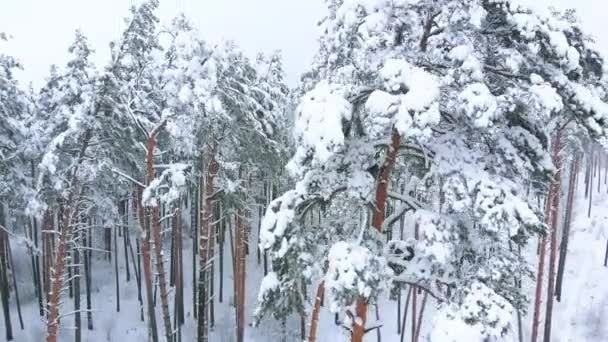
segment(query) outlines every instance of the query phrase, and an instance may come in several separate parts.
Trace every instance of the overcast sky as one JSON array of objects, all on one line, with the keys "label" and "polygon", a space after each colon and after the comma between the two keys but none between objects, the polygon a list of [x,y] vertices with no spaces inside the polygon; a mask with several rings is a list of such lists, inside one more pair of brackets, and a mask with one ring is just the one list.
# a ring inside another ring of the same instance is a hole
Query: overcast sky
[{"label": "overcast sky", "polygon": [[[301,72],[305,71],[315,51],[317,33],[316,24],[324,12],[324,0],[161,0],[160,16],[162,23],[166,23],[177,14],[183,12],[194,21],[206,39],[215,40],[223,38],[234,39],[249,55],[254,56],[257,51],[270,52],[276,49],[282,50],[289,83],[294,85]],[[32,82],[35,87],[42,85],[51,64],[63,65],[66,59],[67,48],[73,39],[75,29],[79,28],[86,34],[96,51],[95,62],[99,67],[107,61],[109,54],[108,42],[117,38],[124,27],[123,18],[128,15],[128,8],[143,0],[0,0],[0,30],[14,37],[8,45],[8,53],[20,59],[25,67],[25,71],[19,74],[20,81],[27,83]],[[608,4],[602,4],[607,0],[519,0],[540,6],[573,7],[577,9],[586,29],[597,37],[598,43],[604,50],[608,50],[608,38],[601,35],[607,26],[603,21]]]}]

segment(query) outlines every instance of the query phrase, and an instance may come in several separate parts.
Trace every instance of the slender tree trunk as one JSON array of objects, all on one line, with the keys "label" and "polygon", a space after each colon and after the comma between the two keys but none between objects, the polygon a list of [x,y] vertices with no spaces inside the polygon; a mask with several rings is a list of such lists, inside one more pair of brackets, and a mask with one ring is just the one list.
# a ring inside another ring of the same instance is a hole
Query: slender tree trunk
[{"label": "slender tree trunk", "polygon": [[[531,341],[536,342],[538,338],[538,332],[540,321],[540,314],[542,297],[543,277],[545,267],[546,237],[542,236],[540,241],[539,256],[536,284],[534,309],[533,313],[532,332]],[[559,189],[555,187],[555,182],[552,182],[549,188],[549,192],[547,198],[545,210],[545,219],[547,224],[551,226],[553,212],[552,207],[554,203],[554,197],[559,195]],[[554,145],[552,155],[554,162],[557,153],[559,153],[559,148]]]},{"label": "slender tree trunk", "polygon": [[200,222],[201,222],[199,234],[199,269],[198,292],[198,319],[197,330],[198,342],[208,342],[208,327],[207,302],[208,298],[207,285],[208,247],[210,232],[210,221],[212,217],[212,211],[213,205],[212,196],[214,192],[214,181],[219,169],[219,165],[213,157],[212,157],[204,176],[205,180],[200,200],[202,206]]},{"label": "slender tree trunk", "polygon": [[412,294],[414,291],[412,286],[410,286],[408,290],[408,294],[407,294],[405,303],[403,311],[403,316],[401,324],[401,327],[400,342],[404,342],[406,327],[406,322],[409,306],[410,301]]},{"label": "slender tree trunk", "polygon": [[91,137],[91,131],[86,129],[81,140],[82,143],[77,162],[70,177],[68,192],[67,203],[68,207],[64,211],[62,217],[61,231],[59,237],[51,282],[51,290],[49,302],[49,313],[47,321],[47,342],[57,342],[57,338],[59,325],[59,308],[66,263],[66,252],[68,241],[71,237],[72,227],[72,215],[76,205],[76,197],[79,193],[78,186],[78,171],[84,159],[85,153]]},{"label": "slender tree trunk", "polygon": [[[400,144],[401,138],[396,129],[393,129],[391,144],[387,153],[386,159],[380,170],[380,175],[376,186],[375,199],[375,206],[372,217],[372,225],[378,232],[382,232],[382,227],[385,218],[386,202],[388,195],[388,191],[390,176],[395,164]],[[367,300],[361,297],[356,300],[355,311],[358,318],[353,320],[352,329],[351,342],[362,342],[365,332],[365,326],[367,315]]]},{"label": "slender tree trunk", "polygon": [[217,230],[217,205],[212,206],[212,215],[213,223],[210,227],[208,243],[208,265],[209,269],[207,274],[208,278],[209,298],[208,302],[209,306],[209,324],[211,330],[214,327],[215,321],[215,309],[214,304],[215,298],[215,285],[214,287],[215,279],[215,246]]},{"label": "slender tree trunk", "polygon": [[[74,318],[75,336],[75,342],[81,342],[82,338],[81,306],[80,300],[81,296],[81,292],[80,269],[80,258],[81,248],[79,247],[81,243],[80,239],[81,233],[80,233],[75,236],[76,244],[72,249],[73,258],[74,293],[74,310],[75,314]],[[83,231],[84,227],[84,222],[79,217],[78,221],[83,227],[79,228]]]},{"label": "slender tree trunk", "polygon": [[[7,231],[0,230],[0,287],[3,310],[5,327],[6,339],[8,341],[13,341],[13,336],[12,325],[10,316],[9,297],[8,267],[7,256],[7,241],[9,238]],[[5,226],[6,217],[4,209],[4,203],[0,202],[0,225]]]},{"label": "slender tree trunk", "polygon": [[[269,181],[265,183],[265,188],[264,195],[265,193],[266,203],[265,208],[268,208],[272,198],[271,187],[271,182]],[[263,255],[264,276],[268,275],[268,253],[266,249],[265,248]]]},{"label": "slender tree trunk", "polygon": [[245,227],[242,221],[242,212],[240,208],[237,208],[235,218],[236,223],[235,225],[236,231],[235,229],[237,274],[236,278],[238,291],[237,292],[236,318],[237,326],[237,342],[244,342],[245,311],[245,288],[246,270],[245,266],[246,252],[245,247],[246,243],[245,238],[246,233],[245,231]]},{"label": "slender tree trunk", "polygon": [[142,231],[143,231],[141,242],[141,250],[143,267],[144,281],[146,289],[147,309],[149,322],[150,336],[153,342],[158,342],[158,332],[153,297],[152,270],[149,246],[150,248],[150,234],[144,212],[143,204],[141,203],[142,197],[142,190],[140,187],[137,191],[135,200],[137,207],[138,217]]},{"label": "slender tree trunk", "polygon": [[419,314],[418,320],[415,333],[415,339],[413,339],[417,342],[419,341],[422,323],[424,311],[425,309],[428,297],[428,292],[425,292],[423,296],[423,297],[420,309]]},{"label": "slender tree trunk", "polygon": [[[38,301],[39,308],[41,318],[44,314],[43,307],[43,301],[42,296],[39,276],[38,272],[38,268],[36,264],[36,260],[37,254],[34,249],[29,245],[28,248],[30,255],[30,260],[32,268],[32,278],[34,289],[35,294]],[[37,236],[34,236],[33,220],[34,222],[36,217],[29,217],[28,220],[28,226],[26,232],[26,237],[28,238],[37,245]]]},{"label": "slender tree trunk", "polygon": [[198,233],[200,224],[200,216],[202,211],[201,204],[201,181],[197,182],[197,183],[193,192],[192,207],[191,223],[192,241],[192,287],[193,295],[192,299],[193,315],[196,319],[198,315],[197,302],[197,276],[196,278],[197,253],[199,246],[199,242]]},{"label": "slender tree trunk", "polygon": [[52,240],[54,236],[53,233],[54,226],[53,223],[53,216],[51,211],[47,210],[44,215],[42,233],[43,254],[42,258],[43,264],[42,270],[43,274],[43,285],[45,297],[46,300],[44,304],[47,318],[48,320],[48,306],[50,298],[50,271],[52,267]]},{"label": "slender tree trunk", "polygon": [[589,181],[587,185],[589,194],[588,209],[588,218],[590,218],[591,214],[593,195],[593,173],[594,165],[593,167],[594,159],[594,150],[592,147],[591,151],[591,155],[589,157]]},{"label": "slender tree trunk", "polygon": [[308,342],[315,342],[316,340],[320,311],[321,303],[323,299],[324,295],[324,281],[322,281],[317,287],[314,304],[312,312],[310,329]]},{"label": "slender tree trunk", "polygon": [[141,288],[142,286],[140,266],[139,247],[139,242],[136,238],[137,253],[137,257],[136,257],[132,246],[130,238],[128,242],[128,247],[131,258],[133,269],[135,275],[138,294],[138,301],[140,305],[140,319],[143,323],[144,319],[144,313],[143,300]]},{"label": "slender tree trunk", "polygon": [[[377,342],[381,342],[382,341],[381,330],[381,326],[379,326],[375,328],[377,335]],[[375,308],[376,321],[380,323],[379,307],[378,303],[376,303]]]},{"label": "slender tree trunk", "polygon": [[114,231],[113,231],[114,253],[114,263],[115,283],[116,305],[116,311],[120,313],[120,285],[118,265],[118,246],[117,239],[118,231],[118,227],[115,227]]},{"label": "slender tree trunk", "polygon": [[219,243],[219,302],[222,303],[223,301],[224,273],[224,254],[225,232],[225,228],[226,230],[225,224],[223,208],[222,202],[218,202],[219,210],[219,218],[220,222]]},{"label": "slender tree trunk", "polygon": [[560,155],[561,147],[561,130],[558,130],[555,135],[555,138],[553,150],[553,162],[557,170],[552,186],[554,187],[554,192],[551,204],[551,218],[550,225],[551,229],[550,238],[550,251],[547,296],[545,324],[544,329],[544,342],[551,342],[551,336],[552,318],[554,299],[555,269],[556,264],[558,227],[560,215],[561,181],[561,172],[562,164]]},{"label": "slender tree trunk", "polygon": [[86,298],[87,320],[87,326],[88,330],[93,330],[92,312],[91,291],[91,271],[90,250],[92,246],[90,236],[92,227],[91,226],[92,223],[90,219],[86,221],[88,222],[83,221],[83,223],[89,223],[81,232],[84,249],[84,266],[85,284]]},{"label": "slender tree trunk", "polygon": [[[591,180],[590,182],[590,179],[591,166],[590,165],[591,161],[591,157],[588,157],[586,161],[585,178],[584,182],[585,184],[585,199],[587,199],[589,194]],[[591,147],[590,146],[589,155],[593,155],[593,148]],[[591,145],[590,142],[589,145]]]},{"label": "slender tree trunk", "polygon": [[[40,258],[38,253],[34,253],[30,249],[32,260],[33,277],[36,295],[38,300],[39,310],[40,317],[44,317],[44,295],[42,289],[42,283],[40,265]],[[38,224],[36,216],[32,216],[29,221],[31,231],[30,233],[30,237],[34,244],[34,248],[37,252],[39,249],[39,245]],[[31,185],[33,189],[35,185],[34,181],[36,178],[36,169],[33,160],[30,164],[31,170],[32,183]]]},{"label": "slender tree trunk", "polygon": [[[157,204],[151,208],[152,216],[152,233],[153,237],[160,293],[162,315],[164,324],[166,341],[171,342],[173,332],[171,326],[171,319],[168,298],[168,292],[166,278],[166,274],[164,266],[161,235],[160,208],[160,203]],[[163,128],[167,121],[163,121],[152,131],[149,137],[147,147],[147,163],[148,185],[155,179],[154,164],[154,152],[156,144],[156,140],[157,136]]]},{"label": "slender tree trunk", "polygon": [[20,325],[20,329],[22,330],[24,329],[24,325],[20,303],[19,288],[17,284],[16,273],[12,252],[10,241],[10,239],[6,239],[8,255],[10,264],[10,268],[12,272],[13,287],[15,292],[15,299],[17,308],[17,312]]},{"label": "slender tree trunk", "polygon": [[578,169],[579,157],[577,153],[574,157],[572,163],[569,178],[568,193],[567,197],[565,218],[563,228],[558,265],[555,295],[556,293],[557,302],[561,301],[562,289],[566,258],[568,250],[568,246],[572,214],[573,204],[575,193],[577,173]]},{"label": "slender tree trunk", "polygon": [[125,260],[126,282],[130,282],[131,278],[130,268],[129,263],[129,257],[128,248],[130,236],[129,232],[128,217],[129,209],[128,200],[124,200],[120,205],[123,209],[123,216],[122,220],[123,224],[122,230],[123,234],[124,256]]}]

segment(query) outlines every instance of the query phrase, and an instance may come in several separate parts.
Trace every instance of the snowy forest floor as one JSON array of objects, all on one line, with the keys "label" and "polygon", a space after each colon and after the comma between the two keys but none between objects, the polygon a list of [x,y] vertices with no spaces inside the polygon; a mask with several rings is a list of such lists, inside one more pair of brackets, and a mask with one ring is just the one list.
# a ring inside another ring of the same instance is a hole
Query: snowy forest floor
[{"label": "snowy forest floor", "polygon": [[[608,230],[608,187],[594,192],[590,217],[587,216],[589,203],[584,194],[584,188],[580,183],[576,194],[573,223],[565,271],[562,302],[555,302],[554,329],[552,340],[556,342],[608,341],[608,326],[605,322],[608,315],[608,292],[601,289],[608,283],[608,268],[603,266]],[[120,312],[117,311],[114,262],[107,259],[105,252],[97,250],[93,252],[92,278],[93,330],[87,330],[86,312],[82,314],[83,328],[83,342],[142,342],[147,340],[146,323],[141,321],[136,281],[132,273],[130,282],[126,281],[123,249],[119,245],[118,252],[119,264]],[[25,245],[18,240],[14,240],[12,244],[25,328],[20,330],[14,296],[10,302],[15,342],[39,342],[44,340],[45,325],[40,316],[31,278],[31,266]],[[282,328],[280,322],[266,320],[258,327],[251,327],[253,311],[256,305],[258,288],[264,273],[262,265],[258,263],[256,249],[252,248],[247,260],[246,310],[247,314],[246,341],[251,342],[282,341],[291,342],[300,340],[300,318],[293,316]],[[235,342],[232,261],[230,248],[226,248],[223,260],[225,273],[222,288],[222,303],[220,303],[219,257],[215,258],[215,317],[209,340],[213,342]],[[380,319],[376,321],[376,307],[370,305],[367,326],[381,325],[381,328],[367,334],[365,341],[400,342],[397,326],[397,303],[386,296],[379,303],[377,310]],[[192,241],[189,236],[184,236],[185,324],[181,327],[183,341],[195,341],[196,322],[193,316],[191,255],[192,251]],[[334,315],[324,308],[321,313],[318,342],[335,342],[347,339],[346,330],[335,323]],[[64,296],[62,311],[60,341],[73,341],[73,301]],[[423,320],[420,341],[427,341],[427,333],[431,329],[435,302],[429,297]],[[530,338],[532,304],[528,315],[522,318],[525,342]],[[531,242],[527,255],[536,268],[536,241]],[[405,341],[411,341],[411,308],[407,318]],[[532,300],[534,284],[531,280],[525,285]],[[157,322],[162,336],[161,312],[157,309]],[[4,322],[0,321],[0,333],[4,336]],[[420,309],[422,294],[416,297]],[[405,305],[405,291],[400,302]],[[256,227],[252,227],[252,232],[257,232]],[[86,302],[83,294],[81,302]]]}]

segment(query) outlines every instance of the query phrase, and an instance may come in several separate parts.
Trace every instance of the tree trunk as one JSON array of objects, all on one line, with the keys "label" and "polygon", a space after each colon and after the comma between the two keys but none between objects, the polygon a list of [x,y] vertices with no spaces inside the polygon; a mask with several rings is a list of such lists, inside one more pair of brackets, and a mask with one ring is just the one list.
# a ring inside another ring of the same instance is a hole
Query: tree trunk
[{"label": "tree trunk", "polygon": [[[391,173],[394,167],[399,149],[401,138],[396,129],[393,129],[390,147],[387,152],[387,156],[380,170],[379,178],[376,186],[375,199],[375,206],[373,210],[372,221],[372,225],[378,232],[382,232],[382,227],[385,217],[386,203],[390,178]],[[365,332],[365,326],[367,314],[367,300],[361,297],[357,299],[355,311],[358,319],[353,319],[351,342],[362,342]]]},{"label": "tree trunk", "polygon": [[236,342],[244,342],[245,311],[245,287],[246,271],[245,266],[246,252],[245,247],[246,243],[245,238],[245,227],[242,221],[242,212],[240,208],[237,208],[235,216],[236,225],[235,223],[236,261],[237,271],[236,275],[237,283],[236,312],[237,334],[237,338]]},{"label": "tree trunk", "polygon": [[[167,284],[166,279],[166,273],[164,267],[163,253],[162,249],[160,213],[160,203],[157,204],[151,208],[152,216],[152,233],[153,237],[160,293],[161,303],[161,307],[165,331],[166,342],[171,342],[173,332],[171,326],[171,320],[169,308]],[[154,152],[156,144],[156,140],[157,136],[166,123],[166,121],[162,121],[149,135],[147,147],[147,163],[148,185],[155,179],[154,164]]]},{"label": "tree trunk", "polygon": [[569,178],[568,192],[567,197],[565,218],[563,228],[558,265],[555,295],[556,293],[557,302],[561,301],[564,271],[565,271],[565,263],[568,249],[568,245],[571,225],[573,204],[575,193],[577,173],[578,169],[579,157],[577,153],[572,162]]},{"label": "tree trunk", "polygon": [[200,224],[200,216],[202,211],[201,204],[201,182],[197,182],[197,183],[193,192],[192,207],[191,223],[192,251],[192,260],[191,264],[192,268],[192,289],[193,295],[192,299],[193,315],[196,320],[198,315],[197,304],[197,279],[196,275],[197,255],[199,241],[198,234]]},{"label": "tree trunk", "polygon": [[405,303],[403,311],[403,316],[401,324],[401,327],[400,342],[404,342],[405,333],[406,329],[406,322],[409,306],[410,300],[413,292],[413,288],[411,285],[408,290],[408,294],[407,294]]},{"label": "tree trunk", "polygon": [[214,192],[214,181],[219,169],[219,165],[213,156],[204,175],[205,183],[201,191],[201,198],[198,199],[202,204],[201,216],[200,220],[199,243],[199,268],[198,291],[198,319],[197,330],[198,342],[208,342],[208,316],[206,312],[208,296],[207,287],[207,279],[208,247],[210,232],[210,221],[212,217],[212,211],[213,205],[212,196]]},{"label": "tree trunk", "polygon": [[218,205],[219,207],[220,226],[219,239],[219,303],[223,303],[224,269],[224,251],[225,235],[225,231],[226,227],[224,217],[223,206],[220,201]]},{"label": "tree trunk", "polygon": [[14,264],[12,252],[11,248],[10,239],[7,238],[6,241],[7,245],[7,249],[12,277],[13,282],[13,286],[15,293],[15,299],[17,308],[17,312],[21,330],[23,330],[24,326],[22,314],[21,307],[20,303],[19,288],[17,284],[16,274],[16,270]]},{"label": "tree trunk", "polygon": [[208,302],[209,306],[209,324],[211,330],[214,327],[215,321],[215,309],[214,304],[215,298],[215,288],[214,284],[215,280],[215,246],[217,230],[217,205],[213,204],[212,211],[212,219],[213,223],[210,227],[208,243],[208,272],[207,274],[208,278],[209,298]]},{"label": "tree trunk", "polygon": [[[74,291],[74,309],[75,315],[74,319],[75,333],[75,342],[81,342],[82,338],[81,308],[80,298],[81,296],[81,291],[80,287],[81,283],[80,274],[80,256],[81,250],[78,246],[80,245],[80,238],[81,234],[77,234],[77,236],[75,239],[79,242],[72,248],[73,260]],[[78,222],[83,223],[81,219],[79,219]]]},{"label": "tree trunk", "polygon": [[588,218],[590,218],[591,214],[593,195],[593,173],[594,165],[593,167],[594,159],[594,150],[592,147],[591,152],[591,153],[589,157],[589,173],[589,181],[587,185],[588,189],[589,196],[588,207]]},{"label": "tree trunk", "polygon": [[128,221],[128,217],[129,209],[128,200],[120,202],[120,207],[124,208],[123,209],[123,213],[122,220],[123,225],[122,230],[123,234],[124,256],[125,260],[126,278],[126,282],[130,282],[131,276],[129,261],[128,245],[130,244],[129,240],[130,238]]},{"label": "tree trunk", "polygon": [[81,231],[84,250],[83,257],[84,255],[84,266],[85,284],[86,298],[87,320],[87,326],[88,330],[93,330],[92,312],[91,291],[91,267],[90,254],[92,245],[90,237],[92,228],[91,225],[92,224],[91,219],[87,220],[88,225]]},{"label": "tree trunk", "polygon": [[320,310],[321,303],[324,295],[324,280],[318,286],[316,291],[315,300],[312,312],[310,330],[308,342],[315,342],[316,340]]},{"label": "tree trunk", "polygon": [[554,301],[555,268],[556,264],[558,227],[560,215],[561,181],[561,170],[562,164],[560,155],[561,147],[561,129],[556,132],[553,150],[553,162],[557,170],[552,185],[554,189],[553,197],[551,203],[551,216],[550,227],[551,231],[550,236],[550,251],[547,296],[545,325],[544,328],[544,342],[551,342],[552,313]]},{"label": "tree trunk", "polygon": [[51,279],[51,291],[49,301],[49,312],[47,322],[47,342],[57,342],[57,338],[59,325],[59,308],[66,264],[66,250],[72,231],[72,215],[76,205],[76,197],[79,193],[78,186],[78,171],[84,159],[85,153],[91,137],[91,130],[86,130],[83,135],[81,148],[79,152],[78,159],[70,177],[67,201],[68,208],[63,211],[61,229],[57,246],[56,251],[53,273]]},{"label": "tree trunk", "polygon": [[141,203],[142,197],[142,189],[138,187],[135,200],[137,207],[138,217],[142,231],[143,231],[141,242],[141,250],[144,275],[144,281],[146,289],[147,309],[149,322],[150,336],[153,342],[158,342],[158,334],[155,311],[153,299],[152,270],[149,246],[150,248],[150,235],[144,212],[143,204]]},{"label": "tree trunk", "polygon": [[420,309],[419,314],[418,320],[415,333],[415,339],[414,337],[415,342],[418,342],[420,337],[421,328],[423,317],[424,312],[428,297],[428,292],[425,292],[423,296],[423,297]]},{"label": "tree trunk", "polygon": [[[382,341],[381,332],[381,326],[379,326],[375,328],[377,335],[377,342],[381,342]],[[378,303],[376,303],[375,308],[376,321],[380,323],[379,307]]]},{"label": "tree trunk", "polygon": [[[546,241],[546,236],[540,237],[539,250],[539,257],[536,284],[534,309],[533,313],[532,332],[531,341],[536,342],[538,338],[538,330],[540,322],[540,314],[542,297],[543,277],[545,265]],[[549,188],[549,192],[547,197],[545,209],[545,220],[548,225],[551,225],[553,212],[552,207],[555,196],[559,196],[559,189],[556,189],[555,182],[552,182]],[[559,152],[559,148],[554,145],[552,153],[553,160],[555,161],[555,155]]]},{"label": "tree trunk", "polygon": [[46,310],[45,311],[48,319],[48,312],[49,314],[48,306],[50,298],[50,271],[52,267],[52,255],[53,257],[52,248],[52,240],[54,237],[53,231],[54,229],[52,211],[49,209],[45,211],[43,219],[43,225],[41,234],[43,247],[43,254],[42,258],[43,264],[42,270],[43,276],[43,285],[45,297],[46,300],[44,304]]},{"label": "tree trunk", "polygon": [[[7,232],[3,230],[0,230],[0,288],[2,303],[4,318],[6,338],[7,341],[13,341],[13,336],[12,325],[10,316],[9,297],[8,267],[7,256],[7,252],[6,248],[9,237]],[[5,226],[6,216],[4,210],[4,204],[0,202],[0,225]]]}]

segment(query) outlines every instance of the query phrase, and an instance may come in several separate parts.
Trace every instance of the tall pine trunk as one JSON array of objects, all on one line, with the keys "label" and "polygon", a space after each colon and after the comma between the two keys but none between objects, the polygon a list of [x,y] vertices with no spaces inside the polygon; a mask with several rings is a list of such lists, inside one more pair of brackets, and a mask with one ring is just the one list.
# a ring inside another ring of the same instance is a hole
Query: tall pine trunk
[{"label": "tall pine trunk", "polygon": [[[535,298],[533,316],[531,341],[536,342],[538,338],[538,333],[540,321],[543,281],[545,266],[545,259],[547,238],[542,235],[539,245],[539,254],[537,274],[535,294]],[[554,197],[559,196],[560,189],[556,178],[550,185],[545,208],[545,220],[547,225],[552,226],[553,216],[558,214],[553,209],[553,205],[560,202],[555,200]],[[552,159],[555,163],[559,157],[559,139],[555,139],[552,150]]]},{"label": "tall pine trunk", "polygon": [[152,272],[150,253],[150,233],[146,221],[142,200],[142,189],[138,188],[135,198],[135,202],[137,209],[139,223],[143,232],[141,242],[141,252],[142,258],[144,283],[146,288],[146,297],[147,309],[149,324],[149,334],[153,342],[158,342],[158,332],[153,297]]},{"label": "tall pine trunk", "polygon": [[201,189],[201,194],[199,200],[202,205],[199,236],[199,270],[197,311],[198,311],[197,334],[198,342],[208,342],[208,326],[207,303],[208,297],[207,286],[208,246],[210,234],[210,226],[212,215],[213,205],[212,196],[214,192],[214,181],[220,166],[212,156],[204,175],[204,183]]},{"label": "tall pine trunk", "polygon": [[84,267],[85,283],[86,299],[87,321],[87,326],[88,330],[93,330],[92,312],[91,289],[91,246],[92,248],[91,239],[91,235],[92,223],[91,219],[87,219],[86,222],[87,223],[86,228],[81,231],[84,250],[83,257],[84,255]]},{"label": "tall pine trunk", "polygon": [[577,153],[572,162],[569,178],[568,193],[567,197],[565,218],[563,228],[558,265],[556,285],[555,293],[557,301],[561,301],[563,281],[563,277],[565,269],[565,265],[568,248],[573,205],[574,198],[576,187],[576,182],[579,164],[579,157]]},{"label": "tall pine trunk", "polygon": [[[75,342],[81,342],[82,338],[81,306],[80,298],[81,294],[80,261],[80,256],[81,250],[78,246],[82,243],[80,238],[82,234],[80,232],[76,234],[75,240],[77,241],[76,245],[72,247],[72,252],[74,284],[74,309],[75,315],[74,319],[75,337]],[[83,232],[84,227],[83,220],[79,216],[78,223],[80,224],[80,228]]]},{"label": "tall pine trunk", "polygon": [[[160,291],[161,307],[164,325],[166,341],[171,342],[173,333],[171,326],[171,319],[168,298],[168,292],[166,278],[166,273],[164,267],[161,234],[160,209],[160,203],[157,204],[151,208],[152,217],[151,218],[152,233],[153,237],[159,286]],[[154,164],[154,152],[156,144],[156,138],[167,121],[162,121],[150,134],[147,145],[147,163],[148,185],[155,179]]]},{"label": "tall pine trunk", "polygon": [[562,164],[560,155],[561,147],[561,130],[558,130],[555,135],[553,150],[553,162],[557,170],[551,185],[554,189],[553,197],[551,202],[550,241],[550,249],[549,264],[548,281],[546,305],[546,313],[544,331],[544,342],[551,342],[551,334],[552,318],[554,299],[555,273],[557,250],[557,243],[558,227],[560,215],[561,181],[561,170]]},{"label": "tall pine trunk", "polygon": [[245,298],[246,262],[246,238],[245,225],[243,224],[242,211],[239,207],[236,211],[235,218],[236,268],[236,283],[237,287],[236,294],[236,320],[237,338],[236,342],[244,342],[245,310]]},{"label": "tall pine trunk", "polygon": [[311,318],[311,322],[308,342],[315,342],[316,340],[320,310],[321,303],[323,299],[324,295],[324,282],[322,281],[317,287],[313,309]]},{"label": "tall pine trunk", "polygon": [[[375,204],[372,217],[372,225],[378,232],[382,232],[382,227],[385,217],[386,203],[391,173],[394,167],[399,149],[401,140],[400,136],[396,129],[393,129],[390,145],[387,152],[387,156],[380,170],[380,175],[376,185],[375,200]],[[355,307],[356,319],[352,319],[352,329],[351,342],[363,342],[365,331],[365,327],[367,315],[367,302],[365,298],[360,297],[356,300]]]},{"label": "tall pine trunk", "polygon": [[[5,326],[6,340],[11,342],[13,339],[12,325],[10,316],[9,299],[8,265],[7,258],[8,254],[6,248],[7,242],[9,237],[7,232],[3,229],[0,229],[0,288],[3,312]],[[0,203],[0,225],[5,226],[6,213],[4,211],[4,203]]]},{"label": "tall pine trunk", "polygon": [[68,207],[63,210],[61,224],[61,229],[57,245],[54,266],[51,279],[51,289],[49,301],[49,312],[47,320],[47,329],[46,342],[57,342],[57,338],[59,326],[59,308],[66,264],[66,258],[67,246],[72,234],[72,218],[73,212],[76,208],[77,194],[79,194],[78,187],[78,171],[84,159],[85,153],[91,137],[91,130],[86,130],[81,139],[81,148],[79,152],[78,159],[70,177],[67,200],[66,204]]}]

